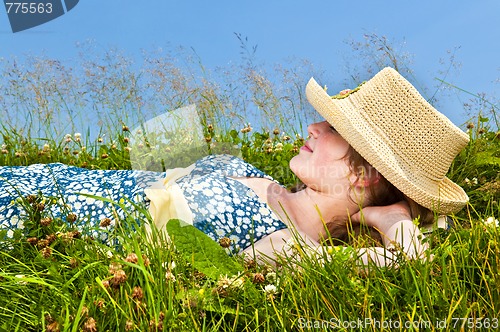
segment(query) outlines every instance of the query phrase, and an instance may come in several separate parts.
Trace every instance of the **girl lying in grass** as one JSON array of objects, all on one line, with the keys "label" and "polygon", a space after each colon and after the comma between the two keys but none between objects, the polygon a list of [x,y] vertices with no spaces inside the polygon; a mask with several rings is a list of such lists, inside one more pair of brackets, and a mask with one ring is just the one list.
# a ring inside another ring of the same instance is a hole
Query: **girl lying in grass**
[{"label": "girl lying in grass", "polygon": [[[25,167],[4,167],[0,169],[0,225],[11,235],[16,228],[23,228],[23,215],[17,198],[41,192],[46,197],[60,197],[62,204],[49,206],[54,217],[64,216],[81,225],[90,223],[104,227],[134,212],[140,202],[145,203],[157,228],[164,231],[167,220],[177,218],[195,226],[216,241],[223,239],[229,242],[233,252],[244,252],[253,256],[270,257],[287,249],[286,242],[297,235],[309,245],[316,246],[330,236],[345,241],[351,229],[358,230],[362,224],[379,237],[382,246],[368,248],[359,253],[365,263],[370,259],[383,266],[392,261],[394,248],[410,257],[419,257],[426,247],[420,241],[420,230],[413,220],[418,219],[420,225],[434,222],[434,215],[456,212],[466,204],[468,197],[462,189],[446,177],[451,162],[468,142],[468,136],[425,101],[409,82],[392,69],[387,68],[359,87],[332,97],[312,79],[305,88],[308,100],[326,121],[308,126],[309,138],[298,154],[290,162],[290,168],[302,182],[300,190],[290,191],[248,163],[230,155],[213,155],[203,158],[187,168],[169,170],[165,173],[137,171],[105,171],[81,169],[60,164],[36,165]],[[96,231],[94,235],[106,240],[107,233]]]}]

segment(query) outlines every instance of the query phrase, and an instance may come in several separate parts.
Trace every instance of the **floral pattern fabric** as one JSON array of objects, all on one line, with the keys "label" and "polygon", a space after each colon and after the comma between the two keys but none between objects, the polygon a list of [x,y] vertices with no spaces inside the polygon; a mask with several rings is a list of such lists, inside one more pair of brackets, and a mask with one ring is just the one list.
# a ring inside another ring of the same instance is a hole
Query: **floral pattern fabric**
[{"label": "floral pattern fabric", "polygon": [[251,177],[264,178],[274,181],[271,177],[251,165],[236,157],[229,155],[212,155],[204,158],[195,163],[195,168],[187,175],[179,179],[177,183],[183,191],[184,195],[193,214],[193,225],[216,241],[227,236],[231,241],[230,252],[237,252],[250,246],[256,241],[280,229],[286,228],[285,224],[279,219],[275,215],[268,205],[259,198],[253,190],[238,181],[233,177]]},{"label": "floral pattern fabric", "polygon": [[[54,164],[38,164],[27,166],[0,167],[0,230],[7,230],[7,236],[12,237],[14,230],[24,228],[23,222],[27,213],[19,202],[19,198],[40,194],[58,204],[48,204],[44,212],[53,217],[65,219],[71,213],[77,216],[76,226],[92,230],[90,235],[107,243],[109,231],[117,220],[122,220],[127,216],[132,216],[138,221],[142,219],[140,207],[147,209],[149,204],[143,190],[163,179],[165,173],[123,170],[90,170],[56,163]],[[253,166],[236,157],[227,155],[212,155],[198,160],[191,172],[177,181],[193,214],[193,225],[216,241],[227,236],[231,241],[231,252],[237,252],[250,246],[254,242],[275,231],[287,227],[284,223],[276,217],[268,205],[257,196],[254,191],[232,177],[256,177],[274,180]],[[99,223],[106,218],[111,219],[112,224],[104,229]]]},{"label": "floral pattern fabric", "polygon": [[24,228],[23,222],[27,213],[21,203],[19,198],[25,198],[29,195],[41,195],[47,202],[44,213],[50,217],[66,219],[70,213],[77,217],[76,222],[77,226],[91,230],[89,235],[107,242],[108,232],[99,227],[101,221],[106,218],[111,219],[111,225],[105,229],[109,230],[114,227],[116,220],[122,220],[129,216],[140,218],[140,208],[147,208],[147,201],[143,189],[160,178],[161,174],[150,172],[119,170],[92,170],[74,167],[58,163],[53,164],[37,164],[26,166],[0,167],[0,229],[6,229],[8,238],[13,235],[14,230]]}]

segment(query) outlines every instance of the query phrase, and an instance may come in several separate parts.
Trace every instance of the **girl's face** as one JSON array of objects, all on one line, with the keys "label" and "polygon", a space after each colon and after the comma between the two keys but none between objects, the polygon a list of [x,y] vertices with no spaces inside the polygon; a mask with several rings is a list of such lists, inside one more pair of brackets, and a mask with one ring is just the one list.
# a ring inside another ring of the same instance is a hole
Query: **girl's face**
[{"label": "girl's face", "polygon": [[312,189],[327,194],[348,194],[349,188],[353,181],[351,172],[345,158],[350,146],[335,130],[328,122],[325,121],[308,125],[309,138],[300,150],[299,154],[290,160],[290,168],[299,179],[306,185]]}]

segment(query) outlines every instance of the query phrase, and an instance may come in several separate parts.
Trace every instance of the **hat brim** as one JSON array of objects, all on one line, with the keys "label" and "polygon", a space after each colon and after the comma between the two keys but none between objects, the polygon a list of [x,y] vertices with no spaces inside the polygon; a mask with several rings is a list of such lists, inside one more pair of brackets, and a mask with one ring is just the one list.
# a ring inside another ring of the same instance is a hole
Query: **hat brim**
[{"label": "hat brim", "polygon": [[310,103],[319,114],[323,116],[350,145],[368,162],[392,184],[407,196],[419,204],[439,214],[447,214],[457,212],[468,202],[468,197],[462,188],[448,178],[434,179],[423,176],[411,162],[399,156],[384,139],[384,134],[380,129],[370,123],[370,120],[364,117],[359,110],[351,106],[342,108],[342,103],[349,103],[348,99],[333,100],[326,92],[312,77],[306,88],[306,96]]}]

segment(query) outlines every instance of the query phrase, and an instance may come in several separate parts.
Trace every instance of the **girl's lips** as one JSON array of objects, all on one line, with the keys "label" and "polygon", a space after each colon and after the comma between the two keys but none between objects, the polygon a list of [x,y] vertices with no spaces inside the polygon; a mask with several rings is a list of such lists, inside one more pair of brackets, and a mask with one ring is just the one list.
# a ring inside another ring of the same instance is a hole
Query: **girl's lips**
[{"label": "girl's lips", "polygon": [[313,152],[312,151],[307,145],[308,144],[304,145],[299,149],[309,152]]}]

